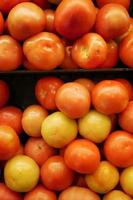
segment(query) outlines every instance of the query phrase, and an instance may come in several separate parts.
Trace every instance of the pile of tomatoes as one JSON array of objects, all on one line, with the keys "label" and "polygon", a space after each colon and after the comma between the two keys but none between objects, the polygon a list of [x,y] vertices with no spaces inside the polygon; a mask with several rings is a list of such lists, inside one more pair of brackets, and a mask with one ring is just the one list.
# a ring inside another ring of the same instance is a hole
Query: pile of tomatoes
[{"label": "pile of tomatoes", "polygon": [[80,78],[70,82],[65,82],[59,78],[51,76],[39,78],[35,85],[34,94],[38,104],[30,105],[23,110],[14,106],[9,105],[10,92],[9,87],[5,81],[0,80],[0,168],[1,172],[0,195],[0,200],[82,200],[121,200],[132,200],[133,196],[133,102],[133,86],[128,80],[124,79],[104,80],[96,82],[86,78]]},{"label": "pile of tomatoes", "polygon": [[6,0],[1,0],[0,5],[0,71],[10,71],[23,67],[29,70],[52,70],[58,67],[65,69],[76,69],[80,68],[85,69],[92,69],[111,68],[116,67],[120,59],[120,67],[124,65],[128,67],[133,68],[133,20],[132,16],[129,13],[131,3],[130,0],[72,0]]}]

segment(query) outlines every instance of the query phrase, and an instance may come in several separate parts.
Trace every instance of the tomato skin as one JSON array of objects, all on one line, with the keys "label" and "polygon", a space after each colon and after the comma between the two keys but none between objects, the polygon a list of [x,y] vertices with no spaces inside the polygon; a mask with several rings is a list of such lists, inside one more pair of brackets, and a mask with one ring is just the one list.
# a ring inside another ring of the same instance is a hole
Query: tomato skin
[{"label": "tomato skin", "polygon": [[[59,37],[52,33],[48,32],[42,32],[30,38],[24,42],[23,49],[25,55],[28,61],[39,70],[50,70],[55,68],[60,65],[63,61],[65,56],[65,49],[63,44]],[[35,55],[37,56],[34,56]]]},{"label": "tomato skin", "polygon": [[34,188],[34,189],[29,192],[25,194],[24,199],[25,200],[40,200],[38,199],[43,200],[57,200],[56,194],[53,192],[45,188],[43,185],[39,184],[39,185]]},{"label": "tomato skin", "polygon": [[61,79],[54,77],[45,77],[47,78],[42,78],[36,83],[35,90],[35,94],[36,98],[41,105],[45,108],[49,110],[56,110],[57,108],[55,102],[55,96],[58,89],[63,85],[63,81]]},{"label": "tomato skin", "polygon": [[56,10],[55,15],[55,25],[57,32],[65,37],[65,38],[70,39],[75,39],[90,31],[93,26],[95,22],[96,15],[96,11],[93,2],[89,0],[83,0],[85,1],[79,0],[70,1],[72,0],[63,0],[59,5]]},{"label": "tomato skin", "polygon": [[46,24],[46,20],[44,12],[40,7],[33,3],[29,2],[25,2],[15,6],[10,12],[7,19],[8,27],[10,33],[15,39],[20,40],[25,40],[30,37],[44,30]]},{"label": "tomato skin", "polygon": [[54,20],[55,22],[55,11],[51,9],[48,9],[44,10],[44,11],[46,18],[46,25],[45,30],[49,32],[56,32],[55,25]]},{"label": "tomato skin", "polygon": [[93,173],[97,168],[100,162],[100,153],[96,145],[92,142],[86,139],[79,139],[75,140],[68,145],[65,151],[64,157],[65,161],[69,168],[79,173],[83,173],[84,174],[89,173]]},{"label": "tomato skin", "polygon": [[18,193],[11,190],[3,183],[0,183],[0,199],[3,200],[23,200],[22,196]]},{"label": "tomato skin", "polygon": [[130,0],[96,0],[96,2],[100,8],[107,4],[113,3],[120,4],[126,8],[128,11],[130,4]]},{"label": "tomato skin", "polygon": [[112,3],[113,4],[108,4],[102,7],[99,11],[97,15],[95,29],[96,27],[96,32],[101,35],[104,39],[109,40],[114,39],[120,36],[126,32],[128,31],[130,24],[130,18],[128,13],[126,9],[122,6],[118,4]]},{"label": "tomato skin", "polygon": [[22,120],[22,112],[19,108],[12,106],[9,106],[5,107],[1,109],[0,110],[0,125],[6,125],[11,127],[18,133],[16,134],[20,134],[22,131],[21,118]]},{"label": "tomato skin", "polygon": [[32,0],[33,4],[34,3],[43,9],[47,9],[48,8],[48,4],[47,0]]},{"label": "tomato skin", "polygon": [[98,111],[105,114],[109,115],[122,112],[126,107],[128,105],[129,97],[128,93],[126,89],[120,82],[112,80],[106,80],[99,82],[94,88],[92,92],[92,101],[93,105],[96,109]]},{"label": "tomato skin", "polygon": [[4,105],[8,102],[10,94],[9,88],[6,82],[2,80],[0,80],[0,108],[4,106],[6,106]]},{"label": "tomato skin", "polygon": [[0,128],[0,160],[7,160],[11,158],[11,157],[15,155],[15,154],[18,150],[19,149],[20,143],[19,139],[15,131],[10,127],[5,125],[1,125]]},{"label": "tomato skin", "polygon": [[89,92],[92,92],[93,88],[94,88],[95,84],[92,80],[85,78],[81,78],[77,79],[74,81],[82,85],[87,88]]},{"label": "tomato skin", "polygon": [[133,47],[132,49],[133,43],[133,32],[132,32],[124,38],[120,44],[119,49],[119,56],[122,62],[126,65],[131,68],[133,68],[133,55],[132,57],[133,53]]},{"label": "tomato skin", "polygon": [[84,36],[77,40],[73,46],[72,51],[72,58],[75,62],[79,66],[84,69],[93,69],[98,67],[103,63],[106,58],[107,54],[107,45],[103,38],[99,35],[96,33],[89,33],[85,35]]},{"label": "tomato skin", "polygon": [[133,135],[127,132],[123,131],[116,131],[112,133],[108,136],[108,137],[104,144],[104,152],[107,159],[108,160],[113,164],[118,167],[123,168],[129,167],[129,166],[133,165],[133,147],[132,149],[133,143]]},{"label": "tomato skin", "polygon": [[0,11],[0,34],[2,34],[4,29],[4,19],[2,13]]},{"label": "tomato skin", "polygon": [[62,190],[66,188],[72,184],[74,177],[74,172],[66,166],[65,162],[64,161],[63,157],[59,156],[54,156],[50,158],[43,164],[43,165],[41,169],[41,179],[43,183],[48,189],[58,191]]},{"label": "tomato skin", "polygon": [[119,58],[118,46],[116,42],[112,40],[111,41],[107,43],[108,51],[107,56],[105,60],[101,65],[100,68],[112,68],[116,66]]}]

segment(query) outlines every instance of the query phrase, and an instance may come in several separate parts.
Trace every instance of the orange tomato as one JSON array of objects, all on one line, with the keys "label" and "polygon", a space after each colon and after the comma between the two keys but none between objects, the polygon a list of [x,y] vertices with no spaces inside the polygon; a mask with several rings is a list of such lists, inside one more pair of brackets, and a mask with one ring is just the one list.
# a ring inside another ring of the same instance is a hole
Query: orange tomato
[{"label": "orange tomato", "polygon": [[56,32],[55,27],[55,22],[54,24],[55,20],[55,11],[51,9],[48,9],[44,10],[44,11],[46,18],[46,25],[45,30],[49,32]]},{"label": "orange tomato", "polygon": [[85,78],[81,78],[77,79],[74,81],[82,85],[87,88],[89,92],[92,92],[93,88],[94,88],[95,84],[92,80]]},{"label": "orange tomato", "polygon": [[0,80],[0,109],[2,107],[8,102],[10,94],[9,88],[6,82],[2,80]]}]

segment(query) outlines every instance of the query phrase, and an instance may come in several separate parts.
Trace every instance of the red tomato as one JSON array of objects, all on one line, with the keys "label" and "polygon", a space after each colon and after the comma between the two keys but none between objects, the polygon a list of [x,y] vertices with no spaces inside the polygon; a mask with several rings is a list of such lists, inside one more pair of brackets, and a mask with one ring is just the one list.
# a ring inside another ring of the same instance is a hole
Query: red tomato
[{"label": "red tomato", "polygon": [[102,7],[107,4],[111,3],[115,3],[120,4],[126,8],[127,9],[129,9],[130,4],[130,0],[96,0],[97,3],[99,7]]},{"label": "red tomato", "polygon": [[47,188],[52,190],[59,191],[64,189],[71,185],[73,181],[74,177],[74,172],[67,167],[63,159],[63,157],[59,156],[54,156],[50,158],[43,164],[43,165],[41,169],[41,179],[43,183]]},{"label": "red tomato", "polygon": [[90,95],[88,91],[85,87],[78,83],[74,82],[65,83],[65,84],[59,88],[56,94],[56,98],[55,99],[56,105],[58,109],[69,117],[73,119],[82,117],[84,115],[89,111],[90,107]]},{"label": "red tomato", "polygon": [[6,125],[11,127],[18,133],[16,134],[20,134],[22,131],[22,127],[21,123],[22,117],[22,112],[19,108],[12,106],[8,106],[6,107],[5,107],[1,109],[0,110],[0,125]]},{"label": "red tomato", "polygon": [[50,70],[55,68],[60,65],[63,61],[65,56],[65,49],[63,44],[59,37],[52,33],[46,32],[42,32],[30,38],[24,42],[23,50],[25,55],[27,59],[32,65],[36,67],[36,69],[43,70]]},{"label": "red tomato", "polygon": [[44,30],[46,24],[46,20],[44,12],[41,8],[33,3],[29,2],[24,2],[26,3],[22,3],[15,6],[10,12],[7,19],[8,24],[8,28],[10,33],[15,39],[20,40],[24,40]]},{"label": "red tomato", "polygon": [[63,85],[63,81],[61,79],[54,77],[45,77],[47,78],[42,78],[36,83],[35,90],[35,95],[39,103],[45,108],[49,110],[56,110],[57,108],[55,102],[55,96],[58,89]]},{"label": "red tomato", "polygon": [[4,35],[0,36],[0,71],[9,71],[17,69],[22,63],[22,59],[23,55],[22,49],[19,43],[11,37],[7,35]]},{"label": "red tomato", "polygon": [[118,46],[116,42],[112,40],[111,41],[107,43],[108,49],[107,57],[106,57],[105,61],[101,64],[100,68],[112,68],[116,66],[119,58]]},{"label": "red tomato", "polygon": [[24,58],[23,63],[24,68],[28,69],[26,70],[32,70],[30,71],[36,70],[36,67],[31,64],[26,58]]},{"label": "red tomato", "polygon": [[19,138],[18,137],[15,131],[10,127],[5,125],[1,125],[0,128],[0,160],[7,160],[11,158],[11,157],[15,155],[19,148],[20,144]]},{"label": "red tomato", "polygon": [[85,78],[81,78],[77,79],[74,81],[82,85],[87,88],[89,92],[92,92],[93,88],[94,88],[95,84],[92,80]]},{"label": "red tomato", "polygon": [[21,142],[18,150],[15,155],[23,155],[24,153],[24,148],[22,144],[21,145]]},{"label": "red tomato", "polygon": [[41,185],[36,186],[34,189],[29,192],[25,194],[24,199],[25,200],[57,200],[56,194],[53,192],[43,187],[43,185],[39,184]]},{"label": "red tomato", "polygon": [[48,8],[48,4],[47,0],[32,0],[32,2],[39,6],[43,9],[44,9]]},{"label": "red tomato", "polygon": [[118,167],[125,168],[133,165],[133,135],[127,132],[123,131],[116,131],[112,133],[111,133],[106,140],[104,146],[104,152],[107,159],[109,161],[113,164]]},{"label": "red tomato", "polygon": [[132,57],[133,53],[133,47],[132,49],[133,45],[133,32],[131,33],[124,38],[120,44],[119,49],[119,55],[122,62],[129,67],[133,68],[133,55]]},{"label": "red tomato", "polygon": [[118,4],[115,4],[111,3],[113,4],[108,4],[102,7],[99,11],[97,15],[96,22],[96,26],[95,24],[96,30],[96,32],[100,34],[103,38],[107,40],[114,39],[120,36],[126,32],[128,31],[130,24],[130,20],[129,15],[126,9],[122,6]]},{"label": "red tomato", "polygon": [[56,150],[48,145],[42,138],[34,138],[30,137],[26,143],[24,149],[25,156],[26,155],[30,157],[34,160],[35,160],[38,165],[41,166],[45,163],[47,159],[48,161],[48,158],[56,154]]},{"label": "red tomato", "polygon": [[0,34],[2,34],[4,29],[4,19],[2,13],[0,11]]},{"label": "red tomato", "polygon": [[0,183],[0,199],[3,200],[23,200],[22,196],[18,193],[11,190],[3,183]]},{"label": "red tomato", "polygon": [[128,93],[126,89],[123,85],[123,84],[117,81],[111,80],[106,80],[99,82],[94,88],[92,92],[92,101],[93,105],[96,109],[96,110],[100,112],[108,115],[122,112],[126,107],[128,105],[129,97]]},{"label": "red tomato", "polygon": [[59,195],[59,199],[57,200],[100,200],[100,197],[95,193],[89,189],[75,186],[71,186],[73,187],[70,187],[65,190]]},{"label": "red tomato", "polygon": [[77,40],[73,46],[72,51],[72,58],[75,62],[79,66],[84,69],[91,69],[96,68],[103,63],[106,58],[107,54],[107,45],[103,38],[99,35],[96,33],[89,33],[85,35],[84,36]]},{"label": "red tomato", "polygon": [[73,39],[77,38],[90,31],[93,26],[95,22],[96,15],[96,11],[93,2],[89,0],[76,0],[72,1],[68,0],[63,0],[59,5],[56,10],[55,17],[55,26],[58,33],[69,39]]},{"label": "red tomato", "polygon": [[100,153],[96,145],[90,141],[86,139],[77,139],[68,145],[65,151],[65,155],[64,156],[65,161],[69,168],[74,170],[79,173],[87,174],[88,173],[92,173],[96,170],[99,165],[100,161]]},{"label": "red tomato", "polygon": [[9,88],[6,82],[2,80],[0,80],[0,109],[2,107],[8,102],[10,94]]},{"label": "red tomato", "polygon": [[119,118],[119,124],[122,129],[131,133],[133,133],[133,101],[130,101],[126,108],[123,112],[120,113]]},{"label": "red tomato", "polygon": [[72,47],[73,46],[66,46],[65,49],[65,57],[60,67],[64,69],[78,69],[79,67],[72,59],[71,53]]},{"label": "red tomato", "polygon": [[44,10],[44,11],[46,18],[46,25],[45,30],[49,32],[56,32],[55,27],[55,22],[54,24],[55,20],[55,11],[51,9],[48,9]]},{"label": "red tomato", "polygon": [[127,90],[129,95],[129,100],[132,100],[133,98],[133,89],[132,85],[129,81],[125,79],[120,78],[118,79],[114,79],[117,81],[123,84]]}]

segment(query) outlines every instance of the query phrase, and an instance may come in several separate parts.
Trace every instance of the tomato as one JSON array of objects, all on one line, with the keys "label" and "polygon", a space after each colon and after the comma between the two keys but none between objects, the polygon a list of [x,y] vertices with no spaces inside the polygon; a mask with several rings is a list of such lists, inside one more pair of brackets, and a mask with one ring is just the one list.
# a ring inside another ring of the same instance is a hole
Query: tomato
[{"label": "tomato", "polygon": [[7,18],[4,23],[4,34],[5,34],[9,35],[8,25],[7,20]]},{"label": "tomato", "polygon": [[86,139],[78,139],[76,140],[75,140],[68,145],[65,151],[65,153],[64,158],[66,163],[70,169],[72,169],[77,172],[80,173],[86,174],[87,173],[92,173],[96,170],[99,165],[100,161],[100,153],[96,145],[92,142]]},{"label": "tomato", "polygon": [[22,63],[22,58],[23,56],[22,49],[19,43],[10,36],[6,35],[2,35],[1,37],[0,35],[0,71],[9,71],[17,69]]},{"label": "tomato", "polygon": [[26,58],[24,58],[23,63],[24,68],[28,69],[26,70],[32,70],[30,71],[36,70],[36,67],[31,64]]},{"label": "tomato", "polygon": [[78,69],[79,67],[72,59],[71,53],[72,49],[72,46],[66,46],[65,49],[65,57],[60,67],[64,69]]},{"label": "tomato", "polygon": [[44,77],[46,78],[42,78],[36,83],[35,90],[35,94],[36,98],[41,105],[45,108],[49,110],[56,110],[57,108],[55,102],[55,96],[58,89],[63,85],[63,81],[61,79],[54,77]]},{"label": "tomato", "polygon": [[24,153],[24,148],[22,144],[21,145],[21,142],[18,150],[15,155],[23,155]]},{"label": "tomato", "polygon": [[129,96],[129,100],[132,100],[133,98],[133,87],[131,83],[127,80],[125,79],[119,78],[114,80],[118,81],[124,85],[128,92]]},{"label": "tomato", "polygon": [[65,84],[59,88],[56,94],[56,98],[55,99],[56,105],[58,109],[69,117],[73,119],[82,117],[84,115],[89,111],[90,107],[90,95],[88,91],[85,87],[78,83],[74,82],[65,83]]},{"label": "tomato", "polygon": [[97,194],[93,192],[89,189],[75,186],[71,186],[73,187],[70,187],[63,191],[62,192],[59,196],[59,200],[69,200],[67,199],[72,200],[100,200],[100,198]]},{"label": "tomato", "polygon": [[34,138],[30,137],[26,143],[24,147],[24,151],[25,155],[26,155],[30,157],[34,160],[35,160],[38,165],[41,166],[42,166],[45,161],[50,157],[56,154],[56,150],[48,145],[47,144],[42,138]]},{"label": "tomato", "polygon": [[5,107],[1,109],[0,110],[0,125],[6,125],[11,127],[18,133],[16,134],[20,134],[22,131],[21,118],[22,120],[22,112],[19,108],[12,106],[9,106]]},{"label": "tomato", "polygon": [[112,123],[111,132],[112,132],[116,129],[117,123],[117,115],[116,114],[112,114],[108,116],[110,117]]},{"label": "tomato", "polygon": [[23,50],[26,57],[28,61],[36,67],[36,69],[43,70],[50,70],[55,68],[60,65],[63,61],[65,56],[65,49],[63,44],[59,37],[52,33],[46,32],[42,32],[29,39],[24,42]]},{"label": "tomato", "polygon": [[133,53],[133,47],[132,49],[133,43],[133,32],[131,33],[124,38],[120,44],[119,49],[119,55],[122,62],[129,67],[133,68],[133,55],[132,57]]},{"label": "tomato", "polygon": [[96,30],[96,32],[102,36],[103,38],[107,40],[114,39],[120,36],[126,32],[128,31],[130,24],[130,20],[128,12],[124,7],[118,4],[112,3],[113,4],[108,4],[102,7],[99,11],[97,15],[96,22],[96,26],[95,24]]},{"label": "tomato", "polygon": [[118,167],[125,168],[130,166],[133,165],[133,147],[132,149],[133,143],[133,135],[127,132],[123,131],[116,131],[110,134],[105,142],[104,147],[104,152],[107,159],[108,160],[113,164]]},{"label": "tomato", "polygon": [[107,4],[114,3],[120,4],[126,8],[128,11],[130,4],[130,0],[96,0],[97,3],[99,7],[102,7]]},{"label": "tomato", "polygon": [[75,176],[74,183],[74,185],[81,187],[86,187],[87,188],[88,187],[85,180],[85,176],[77,173]]},{"label": "tomato", "polygon": [[43,9],[44,9],[48,8],[48,4],[47,0],[32,0],[32,2],[39,6]]},{"label": "tomato", "polygon": [[129,196],[125,193],[119,190],[112,190],[112,191],[108,193],[105,195],[104,194],[103,200],[113,200],[111,199],[116,200],[120,199],[125,200],[132,200],[130,196]]},{"label": "tomato", "polygon": [[123,85],[123,84],[117,81],[111,80],[106,80],[99,82],[94,88],[92,92],[92,101],[94,108],[100,112],[108,115],[122,112],[126,107],[128,105],[129,97],[128,93],[126,89]]},{"label": "tomato", "polygon": [[20,194],[9,189],[4,183],[0,183],[0,199],[3,200],[22,200],[23,199],[21,195]]},{"label": "tomato", "polygon": [[43,165],[41,169],[41,179],[43,183],[47,188],[52,190],[59,191],[64,189],[71,185],[73,181],[74,177],[74,172],[67,167],[64,161],[63,157],[59,156],[54,156],[50,158],[43,164]]},{"label": "tomato", "polygon": [[2,13],[0,11],[0,34],[2,34],[4,29],[4,19]]},{"label": "tomato", "polygon": [[41,185],[36,186],[34,189],[29,192],[25,194],[24,199],[25,200],[57,200],[56,194],[53,192],[43,187],[43,185],[39,184]]},{"label": "tomato", "polygon": [[77,79],[74,81],[82,85],[87,88],[89,92],[92,92],[93,88],[94,88],[95,84],[92,80],[85,78],[81,78]]},{"label": "tomato", "polygon": [[101,64],[100,68],[112,68],[116,66],[119,58],[118,46],[116,42],[112,40],[107,43],[108,49],[107,57],[106,57],[105,61]]},{"label": "tomato", "polygon": [[83,0],[85,1],[80,0],[76,0],[72,1],[68,0],[63,0],[59,5],[56,10],[55,15],[55,26],[58,33],[69,39],[75,39],[90,31],[93,26],[95,22],[96,15],[96,11],[93,2],[89,0]]},{"label": "tomato", "polygon": [[8,28],[10,33],[15,39],[20,40],[24,40],[44,30],[46,24],[46,20],[44,12],[41,8],[33,3],[29,2],[24,2],[26,3],[22,3],[15,6],[10,12],[7,19],[8,24]]},{"label": "tomato", "polygon": [[46,18],[46,25],[45,30],[49,32],[56,32],[55,27],[55,23],[54,25],[55,19],[55,11],[51,9],[48,9],[44,10],[44,11]]},{"label": "tomato", "polygon": [[35,137],[40,137],[41,135],[41,127],[43,120],[47,117],[48,113],[47,111],[40,106],[38,105],[31,105],[29,106],[24,110],[22,118],[22,125],[23,129],[25,132],[26,133],[30,136]]},{"label": "tomato", "polygon": [[119,124],[122,129],[131,133],[133,133],[133,122],[132,124],[133,116],[133,101],[130,101],[125,110],[119,114]]},{"label": "tomato", "polygon": [[2,107],[8,102],[10,94],[9,88],[6,82],[2,80],[0,80],[0,109]]},{"label": "tomato", "polygon": [[19,139],[15,131],[10,127],[5,125],[1,125],[0,128],[0,160],[7,160],[11,158],[11,157],[15,155],[15,154],[18,150],[19,149],[20,143]]},{"label": "tomato", "polygon": [[72,51],[72,58],[81,68],[86,69],[91,69],[96,68],[103,63],[106,58],[107,54],[107,45],[103,38],[99,35],[96,33],[89,33],[85,35],[84,36],[77,40],[73,46]]}]

